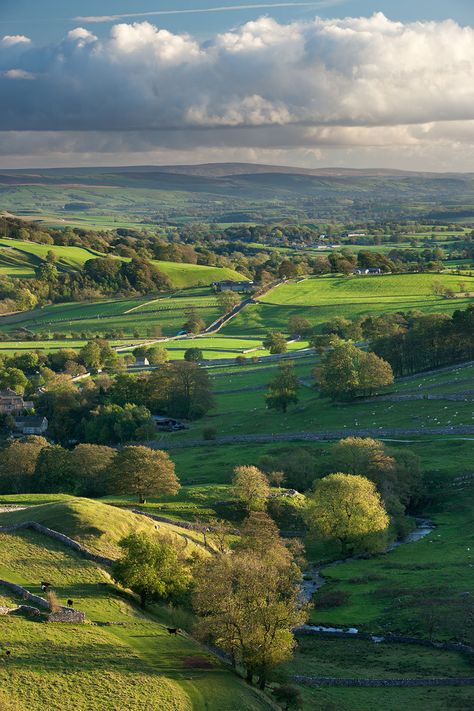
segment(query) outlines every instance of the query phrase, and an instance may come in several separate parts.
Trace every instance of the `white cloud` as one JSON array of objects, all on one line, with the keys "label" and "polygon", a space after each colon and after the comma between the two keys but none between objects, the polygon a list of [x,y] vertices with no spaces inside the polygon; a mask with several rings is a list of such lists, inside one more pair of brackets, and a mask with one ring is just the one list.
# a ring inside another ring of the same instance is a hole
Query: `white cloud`
[{"label": "white cloud", "polygon": [[67,39],[73,42],[76,42],[79,47],[83,47],[90,43],[97,41],[98,38],[92,33],[86,29],[81,27],[78,27],[68,32]]},{"label": "white cloud", "polygon": [[[448,145],[463,151],[474,142],[474,27],[462,27],[452,21],[407,23],[393,22],[380,13],[367,18],[320,19],[283,25],[266,16],[202,43],[188,34],[175,34],[146,22],[114,25],[106,39],[100,39],[83,27],[74,28],[57,47],[36,48],[24,43],[24,51],[15,57],[15,70],[10,67],[4,39],[0,44],[0,90],[6,111],[0,112],[0,131],[63,132],[63,137],[83,134],[81,141],[74,141],[73,150],[99,149],[107,154],[109,145],[124,153],[154,150],[189,150],[304,151],[313,156],[319,149],[392,150],[393,146],[436,151]],[[10,78],[33,78],[37,81],[26,89]]]},{"label": "white cloud", "polygon": [[23,35],[5,35],[0,41],[0,46],[7,47],[12,47],[16,45],[25,45],[31,43],[31,39]]},{"label": "white cloud", "polygon": [[11,80],[32,80],[36,77],[33,74],[22,69],[10,69],[3,72],[2,75],[4,77]]}]

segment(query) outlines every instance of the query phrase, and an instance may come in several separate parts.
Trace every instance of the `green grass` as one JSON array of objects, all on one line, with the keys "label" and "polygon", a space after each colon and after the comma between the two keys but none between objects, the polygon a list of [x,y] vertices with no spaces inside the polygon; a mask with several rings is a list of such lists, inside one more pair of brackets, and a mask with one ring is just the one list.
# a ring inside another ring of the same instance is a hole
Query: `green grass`
[{"label": "green grass", "polygon": [[[217,708],[227,711],[261,711],[268,707],[264,699],[229,672],[213,657],[186,635],[171,638],[155,616],[143,612],[111,583],[109,576],[93,563],[82,559],[56,542],[29,531],[0,535],[2,558],[0,576],[23,585],[33,592],[39,592],[39,580],[51,579],[61,602],[71,597],[77,608],[83,610],[91,624],[83,625],[50,624],[9,617],[0,617],[0,633],[3,647],[12,651],[8,664],[0,663],[0,682],[2,690],[15,709],[39,711],[45,707],[59,709],[75,708],[81,711],[113,711],[126,708],[131,710],[196,711]],[[199,669],[195,659],[209,660],[209,669]],[[172,613],[164,611],[165,623],[172,624]]]},{"label": "green grass", "polygon": [[[300,637],[297,654],[293,662],[285,667],[289,676],[296,674],[309,676],[382,679],[391,678],[472,677],[472,666],[466,658],[457,653],[407,645],[391,644],[380,644],[359,640],[318,639],[313,637]],[[474,701],[474,691],[472,687],[380,688],[308,687],[300,685],[299,688],[303,697],[305,711],[318,708],[342,711],[365,711],[372,708],[382,708],[392,711],[397,711],[401,708],[426,710],[465,709],[471,708]]]},{"label": "green grass", "polygon": [[[26,521],[34,521],[65,534],[76,540],[94,552],[111,557],[120,556],[119,540],[131,532],[138,531],[154,537],[171,536],[186,544],[186,549],[190,554],[194,552],[203,553],[200,534],[185,531],[168,524],[163,524],[157,530],[153,521],[124,510],[92,500],[70,497],[66,497],[62,500],[37,505],[32,508],[0,514],[0,526]],[[21,503],[23,497],[15,497],[15,501]],[[9,501],[4,497],[0,497],[0,501]],[[130,506],[135,503],[130,500]]]},{"label": "green grass", "polygon": [[[91,259],[106,256],[98,252],[88,248],[39,244],[34,242],[9,239],[0,239],[0,270],[4,275],[30,277],[34,276],[34,269],[44,261],[48,252],[52,251],[57,257],[57,265],[60,270],[73,271],[82,269],[85,262]],[[207,285],[219,280],[241,280],[243,276],[228,267],[210,267],[201,265],[156,261],[152,263],[168,276],[174,288],[183,288]],[[130,261],[124,258],[123,261]]]},{"label": "green grass", "polygon": [[222,330],[227,335],[259,335],[273,329],[287,331],[289,318],[295,314],[306,317],[313,326],[318,326],[336,316],[342,316],[353,319],[367,315],[401,311],[420,310],[428,312],[451,312],[465,307],[473,298],[457,298],[449,300],[432,295],[432,283],[438,281],[459,293],[459,282],[464,281],[469,292],[474,292],[474,277],[439,274],[408,274],[367,277],[311,277],[298,282],[292,281],[275,288],[263,296],[257,304],[248,306]]}]

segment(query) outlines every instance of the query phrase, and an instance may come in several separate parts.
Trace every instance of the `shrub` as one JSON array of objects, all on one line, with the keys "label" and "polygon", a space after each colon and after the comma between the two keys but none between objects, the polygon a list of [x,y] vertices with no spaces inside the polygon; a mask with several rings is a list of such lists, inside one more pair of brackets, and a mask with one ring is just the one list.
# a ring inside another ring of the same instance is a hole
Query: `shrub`
[{"label": "shrub", "polygon": [[347,602],[350,596],[348,592],[344,591],[327,591],[318,593],[317,600],[317,606],[319,610],[324,609],[322,610],[329,609],[341,606]]},{"label": "shrub", "polygon": [[214,427],[205,427],[203,430],[202,435],[204,440],[209,441],[215,440],[217,435],[217,429]]}]

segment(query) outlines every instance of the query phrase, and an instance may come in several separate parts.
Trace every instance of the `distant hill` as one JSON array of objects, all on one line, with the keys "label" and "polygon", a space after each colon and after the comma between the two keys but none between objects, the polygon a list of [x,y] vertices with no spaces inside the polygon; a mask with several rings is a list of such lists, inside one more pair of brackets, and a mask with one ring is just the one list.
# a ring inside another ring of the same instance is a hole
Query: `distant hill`
[{"label": "distant hill", "polygon": [[322,168],[312,169],[244,163],[214,163],[201,165],[157,166],[143,166],[0,171],[0,209],[36,219],[47,216],[48,222],[81,226],[110,226],[122,222],[148,225],[152,223],[180,223],[194,221],[225,223],[242,222],[385,220],[474,220],[474,174],[414,172],[383,169]]}]

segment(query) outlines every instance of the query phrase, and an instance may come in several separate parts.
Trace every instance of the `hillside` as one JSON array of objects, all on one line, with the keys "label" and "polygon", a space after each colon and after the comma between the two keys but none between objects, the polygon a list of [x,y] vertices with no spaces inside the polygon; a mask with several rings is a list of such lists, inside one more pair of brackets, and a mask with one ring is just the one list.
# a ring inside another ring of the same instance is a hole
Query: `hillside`
[{"label": "hillside", "polygon": [[[185,626],[170,608],[155,606],[149,613],[139,609],[129,594],[114,585],[108,572],[57,542],[35,532],[22,530],[15,533],[0,533],[0,578],[25,587],[33,593],[41,595],[40,580],[50,580],[61,604],[72,597],[76,609],[86,613],[87,624],[48,624],[44,618],[29,619],[19,616],[0,616],[2,659],[0,666],[0,684],[7,703],[0,695],[0,706],[11,711],[75,708],[79,711],[143,711],[205,711],[210,708],[226,711],[264,711],[270,707],[261,695],[249,687],[185,632],[171,637],[165,626]],[[124,517],[129,517],[135,531],[142,524],[132,515],[95,502],[74,499],[70,496],[64,502],[49,504],[22,512],[0,514],[0,525],[22,516],[40,516],[44,523],[57,526],[101,550],[104,535],[116,536],[128,529]],[[14,607],[23,601],[0,587],[0,606]],[[3,653],[7,648],[10,653],[7,664]],[[113,513],[104,515],[106,509]]]},{"label": "hillside", "polygon": [[151,222],[183,223],[191,219],[223,223],[240,222],[295,220],[335,220],[400,219],[428,217],[432,219],[472,219],[474,215],[474,178],[473,174],[435,173],[415,173],[374,169],[360,171],[342,168],[314,169],[246,164],[212,164],[201,166],[158,166],[119,168],[97,168],[20,171],[0,171],[0,208],[31,219],[43,220],[49,224],[106,227],[112,228],[131,223],[138,228]]},{"label": "hillside", "polygon": [[[35,268],[39,266],[46,258],[47,253],[51,251],[57,256],[57,268],[62,271],[69,271],[80,270],[87,260],[107,256],[91,249],[81,247],[48,245],[27,241],[8,239],[0,239],[0,273],[12,277],[33,277]],[[154,260],[153,264],[169,277],[174,288],[183,288],[210,285],[213,281],[224,280],[240,280],[245,278],[233,269],[190,264],[159,261]]]},{"label": "hillside", "polygon": [[152,520],[125,510],[96,501],[81,498],[65,497],[64,501],[58,501],[36,505],[20,510],[0,514],[0,525],[7,525],[28,521],[34,521],[73,538],[93,552],[110,557],[120,556],[119,540],[132,532],[142,532],[150,536],[159,538],[170,536],[177,539],[191,552],[203,553],[202,538],[199,534],[187,531],[162,522],[158,529]]}]

